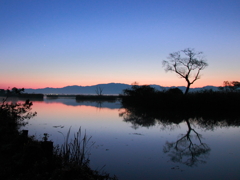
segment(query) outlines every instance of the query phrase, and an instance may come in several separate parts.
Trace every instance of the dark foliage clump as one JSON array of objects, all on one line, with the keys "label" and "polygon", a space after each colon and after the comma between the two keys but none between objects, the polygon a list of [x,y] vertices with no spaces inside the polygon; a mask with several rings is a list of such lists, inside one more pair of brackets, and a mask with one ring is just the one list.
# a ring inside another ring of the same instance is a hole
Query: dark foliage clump
[{"label": "dark foliage clump", "polygon": [[[44,133],[43,141],[36,140],[33,136],[29,137],[26,130],[20,131],[20,128],[27,124],[26,120],[36,115],[36,112],[31,112],[32,103],[28,99],[23,103],[15,103],[7,102],[7,95],[0,104],[0,142],[1,140],[0,149],[0,179],[11,180],[33,180],[31,179],[40,180],[63,180],[67,179],[69,180],[73,179],[84,180],[105,180],[118,179],[115,177],[111,177],[106,173],[100,173],[96,170],[92,170],[89,166],[89,160],[87,156],[87,142],[90,140],[86,137],[86,133],[81,139],[81,128],[75,137],[74,142],[68,142],[69,132],[65,144],[61,147],[57,146],[53,148],[53,142],[48,141],[48,135]],[[15,92],[20,93],[24,90],[13,89]]]},{"label": "dark foliage clump", "polygon": [[139,107],[146,109],[157,110],[155,109],[162,110],[160,109],[165,109],[166,105],[169,108],[174,106],[175,102],[180,101],[183,97],[183,93],[180,93],[181,90],[171,89],[167,91],[159,91],[152,87],[147,85],[142,86],[134,85],[129,89],[127,89],[123,90],[123,94],[120,95],[122,103],[124,107],[128,106]]},{"label": "dark foliage clump", "polygon": [[233,114],[239,111],[239,107],[238,103],[240,102],[240,92],[232,91],[231,92],[206,90],[197,92],[189,93],[184,95],[179,88],[170,89],[166,91],[159,91],[149,86],[140,86],[134,85],[129,89],[122,90],[124,94],[120,95],[123,107],[127,107],[140,108],[150,111],[155,111],[165,113],[170,112],[175,114],[179,112],[188,114],[191,113],[195,115],[197,114],[212,113],[218,113],[219,115],[229,113]]}]

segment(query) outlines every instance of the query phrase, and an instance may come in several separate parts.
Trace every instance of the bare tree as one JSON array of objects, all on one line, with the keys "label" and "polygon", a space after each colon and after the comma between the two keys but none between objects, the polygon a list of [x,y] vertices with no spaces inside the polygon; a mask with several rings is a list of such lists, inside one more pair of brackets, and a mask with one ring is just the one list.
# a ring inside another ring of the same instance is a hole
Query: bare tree
[{"label": "bare tree", "polygon": [[102,96],[103,95],[102,91],[103,93],[103,88],[99,86],[96,86],[96,87],[95,91],[98,96]]},{"label": "bare tree", "polygon": [[[204,59],[203,53],[201,52],[196,52],[194,49],[188,48],[185,49],[177,52],[171,53],[169,54],[168,61],[165,60],[162,62],[164,67],[165,67],[166,72],[171,71],[172,71],[178,74],[180,78],[184,78],[187,82],[187,87],[185,93],[186,95],[188,92],[190,87],[196,80],[200,79],[200,71],[207,67],[208,65]],[[181,55],[183,54],[184,56]]]}]

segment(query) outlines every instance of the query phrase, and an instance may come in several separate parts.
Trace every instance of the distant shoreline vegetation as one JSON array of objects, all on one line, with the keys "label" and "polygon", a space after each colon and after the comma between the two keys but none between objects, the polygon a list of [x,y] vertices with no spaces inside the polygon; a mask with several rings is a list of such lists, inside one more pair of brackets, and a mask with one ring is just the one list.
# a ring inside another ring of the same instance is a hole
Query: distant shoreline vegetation
[{"label": "distant shoreline vegetation", "polygon": [[[99,90],[99,86],[102,90],[102,94],[103,95],[117,95],[121,93],[123,89],[131,88],[131,85],[127,84],[117,83],[110,83],[106,84],[100,84],[89,86],[67,86],[60,88],[50,88],[30,89],[25,89],[25,91],[23,92],[30,93],[49,95],[53,94],[64,95],[92,95],[97,94],[96,90],[98,89]],[[149,86],[153,87],[158,90],[167,90],[171,88],[176,88],[176,87],[180,89],[184,92],[187,88],[184,86],[176,86],[166,87],[158,85],[152,84]],[[211,89],[214,91],[218,91],[219,86],[202,86],[204,87],[192,88],[188,91],[193,92],[191,91],[207,90]],[[101,91],[98,91],[99,94]]]},{"label": "distant shoreline vegetation", "polygon": [[121,97],[118,95],[76,95],[76,100],[99,100],[112,101],[116,100]]},{"label": "distant shoreline vegetation", "polygon": [[127,107],[127,108],[131,107],[144,109],[153,111],[162,112],[179,112],[184,113],[182,112],[189,113],[211,113],[216,112],[214,113],[239,112],[240,91],[224,91],[226,90],[219,91],[205,90],[196,92],[192,92],[185,95],[183,93],[179,88],[173,88],[166,91],[159,91],[149,86],[142,86],[134,85],[130,88],[124,90],[122,95],[120,96],[123,107]]},{"label": "distant shoreline vegetation", "polygon": [[72,95],[58,94],[46,94],[48,95],[44,95],[48,98],[53,98],[66,97],[70,97],[75,98],[76,96],[77,95]]},{"label": "distant shoreline vegetation", "polygon": [[24,92],[24,88],[20,89],[18,89],[14,87],[10,92],[10,90],[6,90],[2,89],[0,91],[0,96],[7,97],[12,97],[25,98],[38,99],[42,99],[44,98],[44,94],[38,93],[37,94],[33,93],[21,93]]},{"label": "distant shoreline vegetation", "polygon": [[44,95],[42,94],[33,94],[21,93],[23,94],[15,95],[9,95],[9,97],[13,97],[28,98],[34,98],[43,99],[44,97]]}]

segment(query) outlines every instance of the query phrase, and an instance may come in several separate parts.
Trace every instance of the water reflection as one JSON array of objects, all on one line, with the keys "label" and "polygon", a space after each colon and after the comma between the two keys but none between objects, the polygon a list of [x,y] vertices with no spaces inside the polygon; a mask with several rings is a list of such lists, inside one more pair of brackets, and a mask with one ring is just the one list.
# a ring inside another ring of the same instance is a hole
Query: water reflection
[{"label": "water reflection", "polygon": [[56,98],[48,97],[43,100],[47,103],[60,103],[64,105],[71,106],[91,106],[95,107],[99,109],[103,108],[114,109],[119,109],[121,106],[119,101],[117,100],[86,100],[79,100],[74,97],[66,97]]},{"label": "water reflection", "polygon": [[182,121],[183,120],[176,115],[174,115],[174,114],[170,116],[164,115],[160,113],[149,110],[142,109],[136,108],[126,108],[125,106],[119,114],[120,117],[122,117],[124,122],[131,123],[133,129],[137,129],[140,127],[145,127],[156,126],[154,125],[159,124],[163,127],[161,128],[167,128],[171,127],[171,129],[173,129],[175,125],[181,123]]},{"label": "water reflection", "polygon": [[187,119],[193,119],[190,121],[195,123],[194,124],[206,130],[214,130],[215,128],[224,127],[239,127],[240,125],[240,115],[239,113],[223,112],[215,113],[211,113],[211,111],[207,112],[193,112],[171,111],[154,111],[150,109],[139,108],[131,107],[123,107],[122,111],[119,114],[120,117],[122,117],[124,122],[128,122],[131,123],[133,128],[136,129],[139,127],[146,127],[155,126],[156,124],[160,124],[165,127],[170,126],[174,124],[179,124]]},{"label": "water reflection", "polygon": [[188,130],[188,131],[174,142],[168,142],[167,140],[166,144],[163,149],[164,153],[168,153],[168,154],[173,162],[177,162],[190,166],[197,166],[197,164],[202,163],[206,163],[206,160],[209,155],[210,149],[207,144],[202,141],[202,135],[197,132],[196,130],[191,127],[191,122],[194,120],[190,118],[190,119],[185,120],[187,124]]},{"label": "water reflection", "polygon": [[87,100],[89,101],[83,100],[76,100],[76,103],[85,105],[88,104],[91,106],[97,107],[99,109],[103,108],[116,109],[120,108],[120,104],[119,101],[115,100]]},{"label": "water reflection", "polygon": [[222,116],[221,117],[210,113],[204,113],[203,116],[193,116],[192,114],[184,112],[185,113],[177,112],[159,112],[138,108],[129,107],[125,108],[119,114],[120,117],[122,117],[124,122],[131,123],[133,129],[137,129],[141,127],[149,127],[157,125],[160,125],[161,129],[173,129],[177,127],[181,123],[186,123],[187,130],[186,133],[180,135],[176,140],[171,142],[167,141],[163,147],[163,152],[169,155],[171,161],[175,163],[180,163],[191,167],[200,164],[206,163],[208,158],[210,154],[211,149],[209,145],[204,142],[203,134],[198,133],[196,129],[200,129],[204,131],[208,130],[212,131],[217,128],[228,127],[239,127],[240,124],[238,115],[234,114]]},{"label": "water reflection", "polygon": [[[33,110],[39,114],[29,121],[29,125],[26,127],[31,135],[41,138],[44,133],[48,133],[55,144],[62,144],[64,139],[61,133],[66,134],[71,126],[71,138],[74,138],[73,134],[81,127],[87,131],[87,135],[91,136],[95,145],[91,150],[91,168],[98,169],[105,165],[105,171],[116,175],[121,179],[135,180],[156,179],[178,179],[239,179],[240,156],[239,151],[240,147],[239,138],[240,132],[238,120],[240,119],[230,113],[225,113],[225,115],[213,114],[205,115],[202,113],[197,114],[193,113],[165,112],[161,111],[155,112],[151,110],[132,108],[121,109],[121,104],[117,101],[113,103],[107,102],[102,102],[100,110],[98,103],[93,101],[77,101],[73,98],[63,98],[51,99],[45,98],[44,101],[33,102]],[[198,169],[186,164],[192,157],[192,152],[194,156],[194,166],[198,165]],[[197,145],[207,153],[195,151]],[[209,151],[205,150],[201,143],[203,143]],[[172,144],[172,148],[169,148],[167,143]],[[188,126],[186,120],[189,120],[190,128]],[[203,162],[208,162],[205,164],[200,164]],[[191,145],[189,139],[193,142]],[[130,128],[129,124],[133,125]],[[175,156],[180,154],[182,156]]]}]

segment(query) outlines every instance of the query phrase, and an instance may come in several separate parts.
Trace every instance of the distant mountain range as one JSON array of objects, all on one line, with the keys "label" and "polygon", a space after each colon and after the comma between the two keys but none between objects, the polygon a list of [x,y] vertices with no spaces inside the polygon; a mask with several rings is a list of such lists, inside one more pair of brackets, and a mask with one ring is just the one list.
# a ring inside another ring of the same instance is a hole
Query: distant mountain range
[{"label": "distant mountain range", "polygon": [[[50,88],[50,87],[39,89],[25,89],[24,93],[32,93],[51,94],[96,94],[96,90],[98,86],[99,87],[104,90],[101,92],[106,95],[107,94],[118,94],[122,93],[123,89],[126,89],[131,87],[132,85],[125,84],[119,83],[109,83],[107,84],[99,84],[91,86],[78,86],[76,85],[63,87],[61,88]],[[158,90],[166,90],[170,88],[176,88],[176,87],[180,89],[184,92],[186,88],[187,87],[181,86],[163,87],[164,86],[155,85],[151,85],[149,86],[153,87]],[[191,88],[189,92],[194,91],[207,90],[212,89],[213,91],[217,91],[218,89],[218,87],[214,86],[205,86],[201,88]]]}]

